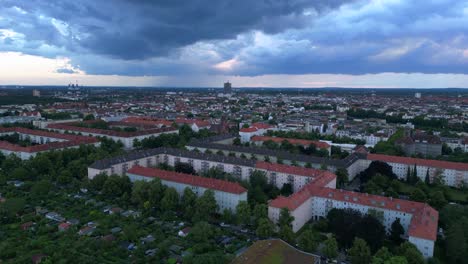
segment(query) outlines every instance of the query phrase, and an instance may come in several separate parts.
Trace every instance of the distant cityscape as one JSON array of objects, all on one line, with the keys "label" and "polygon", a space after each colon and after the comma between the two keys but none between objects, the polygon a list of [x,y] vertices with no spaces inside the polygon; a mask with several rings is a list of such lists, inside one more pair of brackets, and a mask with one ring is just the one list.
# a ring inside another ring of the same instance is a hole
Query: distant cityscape
[{"label": "distant cityscape", "polygon": [[[411,256],[424,262],[440,257],[440,252],[453,238],[453,228],[447,228],[445,212],[468,203],[468,93],[462,89],[407,90],[321,89],[240,89],[227,81],[218,88],[190,89],[104,87],[88,87],[73,83],[63,87],[28,87],[0,89],[0,127],[1,175],[0,210],[5,213],[2,224],[19,226],[9,237],[27,234],[32,238],[50,239],[57,235],[62,242],[88,248],[80,242],[64,242],[68,239],[107,245],[115,260],[161,260],[183,262],[210,251],[224,261],[244,262],[266,241],[277,248],[291,247],[296,257],[323,262],[337,260],[345,263],[354,257],[353,248],[360,244],[377,254],[389,246],[405,252],[393,251],[407,259]],[[34,261],[57,257],[45,247],[26,257]],[[4,253],[8,246],[25,247],[14,242],[2,245]],[[198,248],[198,243],[205,243],[208,248]]]}]

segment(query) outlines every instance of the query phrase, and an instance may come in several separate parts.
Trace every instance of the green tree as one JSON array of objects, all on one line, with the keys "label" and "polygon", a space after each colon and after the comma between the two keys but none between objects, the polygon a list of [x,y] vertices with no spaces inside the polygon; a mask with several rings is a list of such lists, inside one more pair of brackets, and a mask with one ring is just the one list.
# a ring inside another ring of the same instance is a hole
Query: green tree
[{"label": "green tree", "polygon": [[177,162],[174,167],[174,170],[177,172],[189,174],[196,174],[196,173],[192,165],[188,164],[190,163]]},{"label": "green tree", "polygon": [[224,223],[233,223],[235,218],[233,213],[230,209],[226,208],[225,208],[222,213],[221,218]]},{"label": "green tree", "polygon": [[388,249],[387,247],[382,247],[376,252],[372,259],[372,264],[384,264],[386,260],[387,262],[392,256],[392,255]]},{"label": "green tree", "polygon": [[215,232],[214,231],[213,227],[208,223],[204,221],[200,221],[195,224],[191,230],[188,237],[190,240],[196,243],[204,243],[206,242],[213,237]]},{"label": "green tree", "polygon": [[408,262],[408,264],[424,264],[425,262],[423,257],[416,247],[412,244],[408,242],[403,242],[397,249],[397,254],[400,256],[404,256]]},{"label": "green tree", "polygon": [[156,178],[154,179],[148,183],[148,195],[147,199],[150,203],[152,207],[154,207],[159,208],[161,205],[161,201],[163,197],[165,188],[162,184],[160,179]]},{"label": "green tree", "polygon": [[179,201],[179,196],[175,188],[170,187],[165,190],[164,195],[161,201],[161,209],[164,211],[174,211],[177,209]]},{"label": "green tree", "polygon": [[144,203],[148,201],[148,183],[144,181],[135,181],[133,184],[132,190],[131,201],[141,207],[142,205],[143,207]]},{"label": "green tree", "polygon": [[425,182],[428,186],[429,185],[431,184],[429,172],[429,169],[427,169],[425,178]]},{"label": "green tree", "polygon": [[421,189],[417,188],[415,188],[411,194],[410,197],[411,200],[421,202],[426,202],[426,198],[427,199],[425,194]]},{"label": "green tree", "polygon": [[429,203],[429,204],[435,208],[440,210],[441,209],[448,203],[443,192],[441,191],[435,191],[430,194]]},{"label": "green tree", "polygon": [[206,190],[203,195],[198,198],[195,203],[194,213],[193,218],[193,222],[204,221],[208,221],[218,210],[218,206],[215,199],[214,192],[211,190]]},{"label": "green tree", "polygon": [[233,141],[233,145],[240,146],[241,145],[241,141],[240,138],[236,137]]},{"label": "green tree", "polygon": [[403,256],[394,256],[384,262],[384,264],[408,264],[408,263],[407,259]]},{"label": "green tree", "polygon": [[336,172],[337,178],[337,187],[341,188],[347,184],[348,182],[348,173],[346,169],[342,168],[338,168]]},{"label": "green tree", "polygon": [[97,191],[101,191],[104,185],[107,180],[108,176],[106,174],[102,173],[101,174],[97,174],[94,178],[91,179],[90,184],[91,184],[91,188]]},{"label": "green tree", "polygon": [[[26,201],[22,198],[10,198],[5,201],[6,202],[0,203],[0,215],[6,216],[11,218],[15,217],[15,215],[23,210],[26,204]],[[0,224],[2,220],[0,217]]]},{"label": "green tree", "polygon": [[253,211],[253,215],[256,223],[258,223],[259,220],[263,218],[268,218],[268,206],[265,204],[256,204]]},{"label": "green tree", "polygon": [[51,162],[47,155],[43,155],[41,154],[32,159],[30,163],[31,167],[36,173],[40,175],[44,175],[49,174],[54,167]]},{"label": "green tree", "polygon": [[323,253],[326,257],[331,258],[335,258],[338,254],[338,247],[336,239],[333,237],[329,237],[324,243]]},{"label": "green tree", "polygon": [[292,222],[294,221],[294,217],[293,216],[292,217],[288,208],[281,208],[280,213],[280,215],[278,221],[278,225],[281,229],[282,226],[287,226],[292,227]]},{"label": "green tree", "polygon": [[273,233],[274,227],[273,223],[267,218],[260,218],[258,221],[258,228],[257,226],[256,232],[257,236],[261,237],[262,238],[266,238],[271,237]]},{"label": "green tree", "polygon": [[298,239],[298,243],[300,248],[305,251],[310,252],[314,252],[316,249],[320,240],[319,239],[318,235],[310,229],[307,229],[302,233]]},{"label": "green tree", "polygon": [[288,183],[284,183],[280,191],[281,195],[286,196],[288,196],[292,194],[293,193],[293,189],[292,184]]},{"label": "green tree", "polygon": [[359,238],[355,238],[353,245],[349,250],[349,254],[351,261],[352,264],[367,264],[371,262],[371,254],[370,249],[365,240]]},{"label": "green tree", "polygon": [[278,234],[280,238],[288,242],[288,243],[292,243],[294,241],[295,235],[293,231],[291,226],[287,225],[281,225],[279,228],[279,232]]},{"label": "green tree", "polygon": [[11,178],[17,180],[25,180],[29,179],[30,175],[30,172],[26,169],[23,167],[17,167],[19,168],[15,168],[11,173]]},{"label": "green tree", "polygon": [[111,175],[106,181],[103,186],[102,191],[105,196],[111,198],[119,197],[123,197],[124,194],[130,195],[131,191],[132,185],[128,177],[126,176]]},{"label": "green tree", "polygon": [[400,222],[400,220],[398,217],[391,225],[390,235],[390,239],[397,244],[399,244],[402,242],[402,238],[401,237],[404,233],[404,229]]},{"label": "green tree", "polygon": [[187,219],[191,219],[193,216],[193,212],[197,198],[196,194],[189,188],[187,186],[184,190],[184,192],[181,199],[181,206],[184,212],[184,217]]},{"label": "green tree", "polygon": [[240,201],[236,207],[236,211],[237,219],[238,223],[239,223],[243,225],[249,225],[251,222],[251,212],[250,205],[245,201]]},{"label": "green tree", "polygon": [[36,198],[42,198],[47,195],[52,188],[52,184],[48,181],[46,180],[42,180],[35,183],[34,184],[31,189],[31,195]]},{"label": "green tree", "polygon": [[454,224],[447,230],[446,245],[446,254],[451,263],[462,263],[467,260],[468,254],[468,248],[466,234],[466,228],[464,228],[462,220]]},{"label": "green tree", "polygon": [[72,173],[68,170],[63,170],[57,178],[57,182],[60,184],[65,185],[70,183],[74,180],[73,179]]}]

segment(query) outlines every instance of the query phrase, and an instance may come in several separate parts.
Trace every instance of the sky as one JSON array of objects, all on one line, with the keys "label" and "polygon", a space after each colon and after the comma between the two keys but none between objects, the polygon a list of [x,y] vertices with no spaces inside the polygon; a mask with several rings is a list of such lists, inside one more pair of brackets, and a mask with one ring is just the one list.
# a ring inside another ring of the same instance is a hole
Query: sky
[{"label": "sky", "polygon": [[73,81],[88,86],[136,86],[221,87],[224,81],[231,81],[234,87],[350,87],[364,88],[401,88],[468,87],[468,0],[427,0],[423,1],[393,0],[161,0],[110,0],[106,1],[86,0],[0,0],[0,85],[65,85]]}]

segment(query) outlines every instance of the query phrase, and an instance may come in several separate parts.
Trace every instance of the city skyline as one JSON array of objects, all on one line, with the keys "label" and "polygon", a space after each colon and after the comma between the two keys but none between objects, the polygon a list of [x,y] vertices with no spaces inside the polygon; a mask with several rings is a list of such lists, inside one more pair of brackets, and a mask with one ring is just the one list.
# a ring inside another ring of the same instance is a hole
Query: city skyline
[{"label": "city skyline", "polygon": [[367,88],[464,88],[468,82],[466,71],[468,63],[468,43],[466,35],[468,22],[468,3],[453,0],[431,1],[423,5],[393,0],[365,1],[287,1],[250,3],[242,1],[234,3],[219,0],[217,4],[200,2],[182,5],[176,2],[158,4],[146,2],[115,1],[108,4],[83,0],[70,3],[58,3],[3,1],[0,16],[0,85],[64,85],[75,80],[87,86],[163,86],[186,87],[219,87],[225,80],[230,80],[234,87],[294,87],[301,88],[334,87]]}]

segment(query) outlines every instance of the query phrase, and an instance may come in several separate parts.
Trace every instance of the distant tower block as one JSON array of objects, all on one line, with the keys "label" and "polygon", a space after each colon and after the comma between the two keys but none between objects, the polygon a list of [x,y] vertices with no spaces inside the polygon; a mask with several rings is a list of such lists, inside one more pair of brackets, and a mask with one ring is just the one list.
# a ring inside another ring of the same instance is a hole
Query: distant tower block
[{"label": "distant tower block", "polygon": [[415,98],[419,98],[417,99],[421,98],[421,93],[417,92],[419,93],[415,93]]},{"label": "distant tower block", "polygon": [[32,93],[33,96],[36,97],[40,97],[41,95],[40,91],[36,89],[34,89]]},{"label": "distant tower block", "polygon": [[224,84],[224,94],[231,94],[232,92],[232,87],[230,82],[229,81],[225,83]]}]

